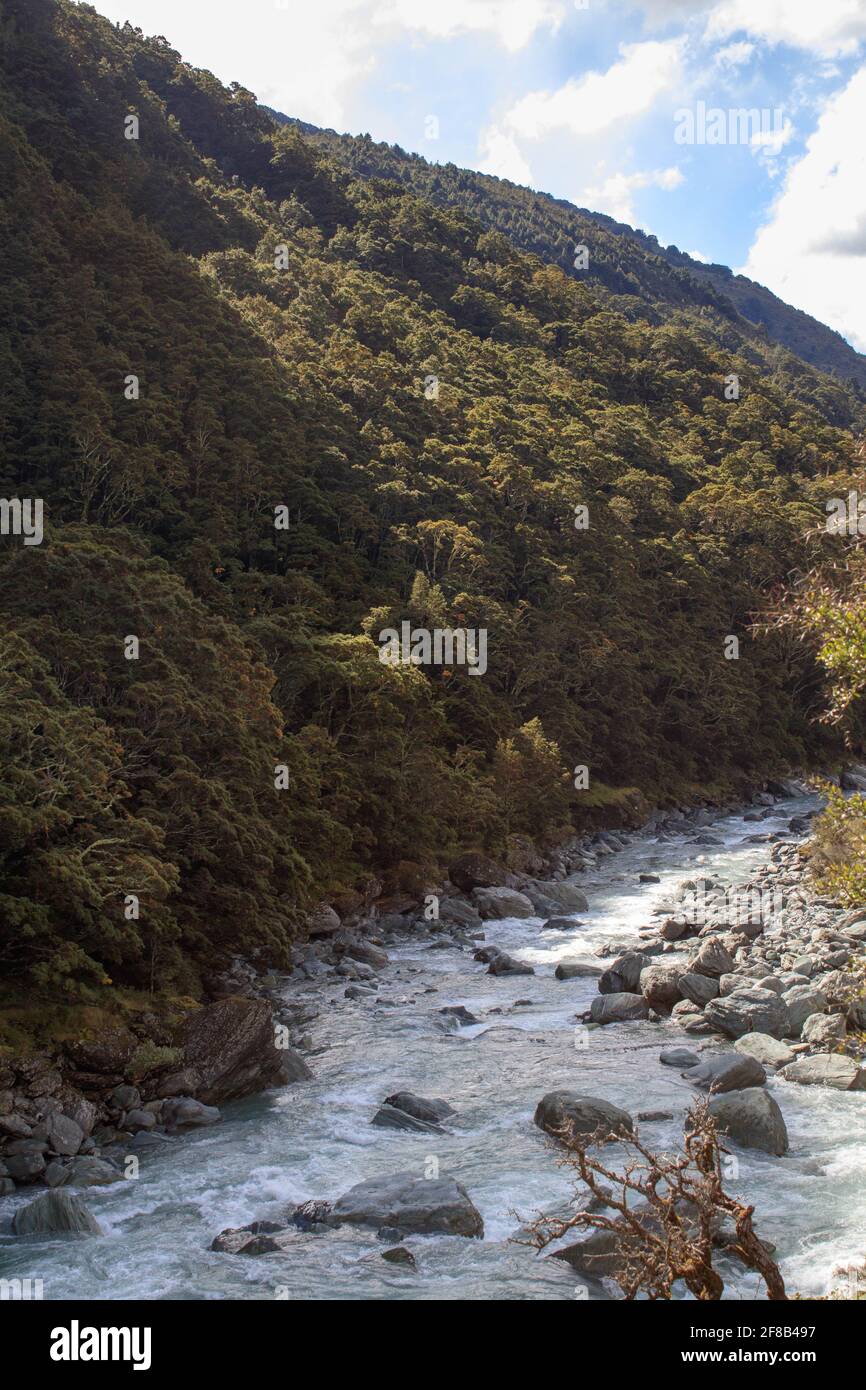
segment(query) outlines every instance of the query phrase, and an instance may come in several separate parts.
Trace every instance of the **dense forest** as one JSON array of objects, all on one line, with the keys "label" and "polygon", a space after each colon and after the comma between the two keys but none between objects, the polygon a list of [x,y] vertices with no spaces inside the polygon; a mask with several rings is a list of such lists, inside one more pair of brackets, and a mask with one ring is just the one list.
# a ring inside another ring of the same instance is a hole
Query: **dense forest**
[{"label": "dense forest", "polygon": [[[660,323],[674,306],[687,307],[714,318],[716,331],[730,345],[739,339],[747,352],[776,344],[789,351],[774,358],[789,390],[816,393],[816,382],[801,379],[790,353],[845,383],[862,406],[866,391],[866,358],[851,347],[839,333],[777,298],[771,291],[722,265],[698,261],[675,246],[662,246],[655,237],[608,217],[497,177],[447,164],[435,164],[398,146],[373,141],[369,135],[343,136],[270,110],[276,121],[294,126],[357,176],[396,179],[426,200],[467,210],[486,227],[503,232],[516,246],[538,255],[586,284],[627,317]],[[821,410],[847,420],[850,402],[828,391],[825,382],[819,398]],[[725,336],[729,324],[735,328],[736,338]],[[575,257],[575,247],[584,247],[586,255]]]},{"label": "dense forest", "polygon": [[[276,124],[248,90],[190,66],[170,45],[66,0],[4,0],[0,109],[3,209],[1,497],[44,501],[43,543],[0,538],[0,743],[0,970],[7,981],[91,999],[110,983],[200,990],[200,966],[240,950],[279,965],[315,901],[350,901],[375,874],[391,889],[421,882],[467,845],[513,854],[520,839],[550,842],[635,789],[655,804],[732,791],[777,769],[831,761],[841,750],[839,729],[814,722],[823,698],[818,667],[795,633],[754,626],[770,591],[820,560],[825,499],[845,492],[865,411],[859,390],[808,365],[747,323],[708,285],[698,303],[677,271],[647,254],[648,297],[632,282],[596,287],[529,250],[498,210],[486,217],[482,192],[464,209],[428,189],[352,168],[294,127]],[[487,633],[487,670],[381,661],[378,634],[405,621],[429,629],[466,628]]]}]

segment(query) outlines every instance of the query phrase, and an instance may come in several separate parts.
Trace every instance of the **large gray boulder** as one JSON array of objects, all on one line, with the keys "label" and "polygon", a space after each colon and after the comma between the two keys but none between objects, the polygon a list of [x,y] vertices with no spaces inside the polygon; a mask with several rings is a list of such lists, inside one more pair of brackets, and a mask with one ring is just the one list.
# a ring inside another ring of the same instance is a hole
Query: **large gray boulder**
[{"label": "large gray boulder", "polygon": [[827,998],[820,990],[810,985],[798,985],[785,991],[782,996],[787,1006],[791,1020],[791,1036],[796,1037],[800,1036],[804,1024],[811,1015],[825,1013],[827,1008]]},{"label": "large gray boulder", "polygon": [[177,1130],[204,1127],[218,1122],[221,1117],[219,1109],[188,1097],[167,1098],[163,1103],[160,1114],[161,1121],[170,1133]]},{"label": "large gray boulder", "polygon": [[55,1112],[48,1118],[48,1142],[53,1153],[70,1156],[77,1154],[84,1140],[85,1136],[83,1129],[77,1122],[59,1112]]},{"label": "large gray boulder", "polygon": [[392,1175],[371,1179],[354,1186],[333,1205],[333,1215],[342,1222],[367,1226],[394,1228],[402,1234],[449,1234],[471,1237],[483,1236],[483,1220],[464,1187],[449,1176],[428,1179],[420,1178],[413,1172],[402,1172]]},{"label": "large gray boulder", "polygon": [[102,1228],[80,1199],[64,1191],[52,1190],[25,1207],[18,1209],[13,1217],[12,1228],[15,1235],[36,1235],[52,1233],[85,1234],[103,1234]]},{"label": "large gray boulder", "polygon": [[854,1059],[840,1054],[817,1053],[810,1056],[801,1057],[781,1069],[778,1075],[788,1081],[803,1085],[818,1085],[845,1091],[866,1091],[866,1070],[862,1069]]},{"label": "large gray boulder", "polygon": [[267,1089],[310,1078],[312,1074],[301,1057],[291,1049],[278,1047],[271,1006],[262,999],[232,996],[205,1007],[192,1014],[187,1024],[183,1064],[184,1070],[195,1076],[195,1097],[209,1106],[213,1106]]},{"label": "large gray boulder", "polygon": [[491,887],[473,889],[472,897],[482,918],[486,920],[493,919],[524,918],[536,915],[536,909],[528,897],[522,893],[508,887]]},{"label": "large gray boulder", "polygon": [[762,1086],[738,1090],[713,1098],[709,1101],[709,1110],[716,1120],[719,1130],[744,1147],[780,1156],[788,1152],[788,1133],[782,1113],[776,1101]]},{"label": "large gray boulder", "polygon": [[755,986],[744,986],[724,998],[720,997],[709,1002],[704,1010],[704,1019],[719,1031],[732,1038],[738,1038],[749,1032],[763,1032],[777,1038],[790,1035],[791,1023],[789,1012],[783,998],[771,991]]},{"label": "large gray boulder", "polygon": [[405,1112],[394,1106],[384,1103],[377,1111],[371,1121],[372,1125],[377,1127],[410,1132],[437,1134],[444,1134],[443,1128],[438,1123],[425,1121]]},{"label": "large gray boulder", "polygon": [[707,1056],[695,1066],[682,1073],[685,1078],[700,1088],[715,1094],[764,1085],[766,1081],[766,1073],[760,1063],[753,1057],[732,1052]]},{"label": "large gray boulder", "polygon": [[600,994],[592,1000],[590,1008],[591,1021],[603,1025],[618,1022],[646,1019],[649,1014],[649,1007],[642,995],[628,993]]},{"label": "large gray boulder", "polygon": [[580,962],[574,962],[560,961],[554,972],[556,980],[568,980],[578,978],[598,979],[601,973],[600,967]]},{"label": "large gray boulder", "polygon": [[592,1135],[600,1130],[625,1137],[633,1133],[634,1125],[632,1118],[628,1113],[606,1100],[580,1094],[567,1090],[557,1090],[547,1093],[539,1102],[534,1115],[534,1123],[553,1137],[561,1139],[563,1129],[571,1137]]}]

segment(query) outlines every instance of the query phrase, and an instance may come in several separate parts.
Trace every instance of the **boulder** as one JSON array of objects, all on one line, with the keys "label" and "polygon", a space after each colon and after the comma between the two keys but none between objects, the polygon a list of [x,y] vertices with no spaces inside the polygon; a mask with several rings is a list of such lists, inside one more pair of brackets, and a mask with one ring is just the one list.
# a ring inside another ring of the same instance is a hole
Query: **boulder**
[{"label": "boulder", "polygon": [[480,1023],[479,1019],[462,1005],[447,1006],[440,1009],[439,1013],[447,1018],[454,1019],[459,1026],[469,1026]]},{"label": "boulder", "polygon": [[79,1156],[70,1163],[66,1170],[67,1175],[64,1181],[64,1186],[102,1186],[123,1180],[123,1175],[114,1164],[105,1159],[93,1156]]},{"label": "boulder", "polygon": [[825,1014],[827,1007],[827,999],[820,990],[811,985],[798,985],[782,993],[782,998],[787,1006],[791,1021],[791,1027],[789,1036],[796,1037],[800,1036],[803,1026],[809,1017],[814,1014]]},{"label": "boulder", "polygon": [[27,1206],[17,1210],[12,1220],[12,1230],[17,1235],[36,1235],[61,1233],[74,1234],[103,1234],[102,1228],[82,1201],[66,1192],[54,1190],[41,1196]]},{"label": "boulder", "polygon": [[372,1126],[417,1133],[444,1134],[443,1128],[438,1124],[426,1121],[419,1118],[391,1105],[384,1103],[378,1110],[371,1121]]},{"label": "boulder", "polygon": [[427,1179],[417,1177],[414,1172],[401,1172],[393,1175],[371,1179],[354,1186],[334,1203],[333,1214],[340,1222],[376,1227],[389,1227],[403,1234],[437,1234],[441,1233],[471,1237],[483,1237],[483,1220],[463,1186],[449,1176]]},{"label": "boulder", "polygon": [[439,910],[439,920],[464,927],[477,927],[481,921],[479,913],[473,905],[461,898],[453,897],[440,899]]},{"label": "boulder", "polygon": [[571,1137],[592,1135],[598,1131],[624,1136],[634,1133],[634,1122],[628,1113],[604,1099],[583,1095],[566,1090],[557,1090],[547,1093],[539,1102],[534,1115],[534,1123],[552,1137],[560,1139],[564,1129]]},{"label": "boulder", "polygon": [[826,1053],[817,1053],[810,1056],[801,1057],[781,1069],[778,1075],[788,1081],[803,1085],[818,1085],[845,1091],[866,1091],[866,1070],[862,1069],[854,1059],[840,1054]]},{"label": "boulder", "polygon": [[763,1067],[754,1057],[733,1052],[706,1056],[695,1066],[683,1072],[683,1077],[701,1089],[715,1094],[765,1085],[766,1073]]},{"label": "boulder", "polygon": [[658,1060],[664,1065],[681,1069],[690,1068],[697,1065],[700,1061],[698,1054],[684,1047],[674,1047],[661,1050]]},{"label": "boulder", "polygon": [[[807,1018],[802,1029],[801,1036],[803,1040],[825,1051],[830,1051],[840,1042],[844,1040],[846,1033],[846,1020],[844,1015],[814,1013]],[[793,1060],[793,1055],[787,1060]]]},{"label": "boulder", "polygon": [[367,941],[353,937],[343,944],[343,955],[351,959],[365,964],[375,969],[381,969],[388,965],[390,959],[387,952]]},{"label": "boulder", "polygon": [[591,1020],[601,1025],[617,1022],[646,1019],[649,1015],[649,1007],[645,999],[641,995],[624,992],[600,995],[593,999],[590,1008]]},{"label": "boulder", "polygon": [[542,930],[573,930],[582,927],[583,923],[570,917],[560,916],[552,916],[542,923]]},{"label": "boulder", "polygon": [[218,1001],[193,1013],[187,1022],[184,1055],[184,1068],[196,1074],[195,1096],[207,1105],[216,1105],[270,1088],[310,1078],[311,1072],[301,1057],[291,1049],[278,1047],[271,1007],[262,999],[233,996]]},{"label": "boulder", "polygon": [[712,999],[719,995],[719,982],[715,978],[692,971],[687,971],[679,977],[679,988],[682,996],[702,1008]]},{"label": "boulder", "polygon": [[574,884],[567,881],[547,880],[525,886],[525,893],[534,902],[544,900],[555,905],[563,912],[583,912],[588,910],[588,903],[585,894]]},{"label": "boulder", "polygon": [[208,1126],[219,1121],[221,1117],[220,1112],[217,1108],[188,1097],[168,1098],[163,1103],[160,1115],[161,1121],[170,1133],[180,1129],[195,1128]]},{"label": "boulder", "polygon": [[77,1122],[59,1112],[54,1112],[48,1119],[48,1141],[51,1151],[61,1155],[72,1156],[78,1152],[85,1138],[84,1132]]},{"label": "boulder", "polygon": [[648,966],[641,972],[639,979],[641,991],[650,1008],[660,1012],[668,1012],[682,997],[679,983],[682,970],[680,966],[657,964]]},{"label": "boulder", "polygon": [[490,961],[487,973],[496,976],[534,975],[535,971],[533,967],[517,960],[505,952],[501,951]]},{"label": "boulder", "polygon": [[310,937],[327,937],[340,930],[342,925],[341,919],[337,913],[329,904],[322,902],[315,907],[307,919],[307,932]]},{"label": "boulder", "polygon": [[786,1004],[778,994],[758,986],[745,985],[726,997],[720,997],[710,1001],[704,1010],[704,1019],[716,1029],[734,1039],[751,1032],[767,1033],[776,1038],[790,1035],[791,1023]]},{"label": "boulder", "polygon": [[790,1047],[768,1034],[757,1032],[751,1032],[741,1036],[734,1043],[735,1050],[741,1054],[751,1056],[763,1066],[776,1068],[794,1060],[795,1055]]},{"label": "boulder", "polygon": [[493,919],[499,920],[509,918],[524,918],[536,915],[536,909],[528,897],[522,893],[507,887],[475,888],[472,895],[482,918],[486,920]]},{"label": "boulder", "polygon": [[557,980],[567,980],[577,978],[593,978],[598,979],[602,973],[599,967],[579,962],[570,962],[562,961],[557,966],[554,973]]},{"label": "boulder", "polygon": [[383,1103],[418,1119],[433,1124],[437,1124],[457,1113],[444,1099],[433,1098],[427,1099],[406,1091],[390,1094]]},{"label": "boulder", "polygon": [[782,1113],[776,1101],[763,1087],[750,1087],[712,1098],[709,1103],[709,1110],[716,1120],[719,1130],[741,1146],[779,1156],[788,1152],[788,1133]]},{"label": "boulder", "polygon": [[104,1029],[92,1038],[66,1044],[66,1053],[78,1071],[103,1075],[122,1073],[141,1044],[131,1031],[122,1026],[113,1026]]},{"label": "boulder", "polygon": [[733,971],[735,963],[730,953],[722,943],[715,937],[707,937],[690,963],[690,970],[695,973],[719,980],[722,975]]},{"label": "boulder", "polygon": [[478,851],[469,851],[455,858],[448,867],[448,874],[452,883],[466,893],[478,888],[505,887],[509,872],[502,866],[488,856]]},{"label": "boulder", "polygon": [[615,959],[599,978],[599,991],[603,994],[611,994],[624,992],[640,994],[640,979],[642,971],[647,968],[649,963],[647,955],[638,951],[628,951]]}]

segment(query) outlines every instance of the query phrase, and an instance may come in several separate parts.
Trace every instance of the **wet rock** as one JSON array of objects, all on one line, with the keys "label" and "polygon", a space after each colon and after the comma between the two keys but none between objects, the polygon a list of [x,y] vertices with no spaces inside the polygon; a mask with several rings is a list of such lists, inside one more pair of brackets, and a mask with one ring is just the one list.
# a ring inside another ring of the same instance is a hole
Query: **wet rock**
[{"label": "wet rock", "polygon": [[132,1032],[124,1027],[118,1026],[104,1029],[91,1039],[80,1040],[66,1045],[66,1052],[75,1067],[83,1072],[104,1074],[123,1073],[139,1046],[139,1041]]},{"label": "wet rock", "polygon": [[583,923],[571,917],[559,916],[552,916],[542,923],[542,930],[572,930],[583,927]]},{"label": "wet rock", "polygon": [[68,1175],[63,1186],[102,1186],[123,1180],[123,1175],[114,1164],[103,1158],[92,1156],[79,1156],[72,1160],[67,1169]]},{"label": "wet rock", "polygon": [[788,1081],[803,1085],[818,1085],[845,1091],[866,1091],[866,1073],[854,1059],[840,1054],[817,1053],[810,1056],[801,1057],[783,1068],[777,1075]]},{"label": "wet rock", "polygon": [[221,1118],[219,1109],[188,1097],[166,1099],[163,1104],[160,1117],[162,1123],[170,1133],[180,1129],[204,1127],[218,1122]]},{"label": "wet rock", "polygon": [[749,1032],[763,1032],[777,1038],[791,1035],[791,1021],[786,1004],[779,995],[761,987],[745,985],[726,997],[712,1000],[707,1004],[704,1014],[704,1019],[715,1028],[732,1038],[738,1038]]},{"label": "wet rock", "polygon": [[195,1012],[187,1022],[184,1056],[184,1066],[194,1072],[198,1079],[195,1091],[196,1097],[208,1105],[216,1105],[270,1088],[309,1078],[312,1074],[303,1059],[291,1049],[277,1047],[271,1007],[265,1000],[234,996],[219,1001]]},{"label": "wet rock", "polygon": [[645,999],[640,995],[629,993],[602,994],[592,1000],[590,1011],[592,1021],[603,1025],[617,1022],[647,1019],[649,1015],[649,1007]]},{"label": "wet rock", "polygon": [[524,918],[536,915],[536,910],[529,898],[522,893],[508,887],[492,887],[490,888],[478,888],[473,891],[473,898],[483,919],[487,920],[492,919],[499,920],[509,918]]},{"label": "wet rock", "polygon": [[36,1235],[61,1233],[76,1234],[103,1234],[102,1228],[80,1199],[62,1191],[50,1191],[24,1208],[19,1208],[13,1217],[12,1228],[15,1235]]},{"label": "wet rock", "polygon": [[557,980],[568,980],[578,978],[591,978],[598,979],[602,973],[599,967],[579,962],[562,962],[558,964],[554,973]]},{"label": "wet rock", "polygon": [[715,1094],[764,1085],[766,1081],[766,1071],[754,1057],[735,1053],[727,1053],[705,1057],[695,1066],[683,1072],[684,1078],[699,1088]]},{"label": "wet rock", "polygon": [[424,1098],[407,1091],[400,1091],[387,1097],[383,1103],[418,1119],[433,1124],[438,1124],[457,1113],[450,1104],[439,1098]]},{"label": "wet rock", "polygon": [[535,971],[533,967],[517,960],[505,952],[499,952],[490,962],[487,974],[498,976],[534,975]]},{"label": "wet rock", "polygon": [[389,1227],[403,1234],[449,1234],[480,1238],[483,1234],[483,1220],[463,1186],[447,1175],[432,1179],[418,1178],[414,1172],[402,1172],[390,1176],[374,1178],[356,1185],[334,1203],[333,1214],[341,1222],[376,1227]]},{"label": "wet rock", "polygon": [[403,1246],[397,1246],[382,1252],[381,1258],[387,1262],[396,1265],[413,1269],[417,1268],[414,1256],[408,1249]]},{"label": "wet rock", "polygon": [[441,898],[439,908],[439,920],[445,922],[468,928],[477,927],[481,921],[480,915],[473,905],[460,898]]},{"label": "wet rock", "polygon": [[577,1093],[567,1090],[556,1090],[546,1094],[539,1103],[534,1114],[534,1124],[556,1139],[560,1139],[564,1130],[571,1137],[592,1135],[598,1131],[622,1136],[634,1133],[634,1122],[628,1113],[606,1100]]},{"label": "wet rock", "polygon": [[32,1129],[31,1125],[18,1113],[9,1113],[0,1117],[0,1137],[23,1138],[30,1136]]},{"label": "wet rock", "polygon": [[386,1103],[379,1108],[370,1123],[377,1127],[410,1132],[438,1134],[444,1133],[441,1125],[420,1119]]},{"label": "wet rock", "polygon": [[387,952],[369,942],[357,939],[353,939],[346,942],[344,946],[344,955],[352,959],[378,970],[388,965],[390,959]]},{"label": "wet rock", "polygon": [[709,1110],[716,1120],[720,1131],[742,1146],[778,1156],[786,1154],[789,1146],[787,1129],[782,1113],[776,1101],[763,1087],[741,1089],[709,1100]]},{"label": "wet rock", "polygon": [[548,880],[525,886],[525,893],[535,904],[536,900],[553,904],[563,912],[583,912],[588,910],[588,901],[583,891],[574,884],[567,881]]},{"label": "wet rock", "polygon": [[127,1113],[124,1122],[125,1127],[134,1134],[143,1131],[147,1131],[155,1128],[157,1122],[156,1117],[152,1112],[138,1108]]},{"label": "wet rock", "polygon": [[135,1086],[124,1084],[114,1088],[111,1094],[111,1103],[114,1108],[121,1112],[138,1108],[141,1103],[141,1094]]},{"label": "wet rock", "polygon": [[458,1024],[465,1026],[476,1024],[480,1022],[478,1018],[463,1006],[446,1006],[438,1011],[441,1015],[455,1019]]},{"label": "wet rock", "polygon": [[695,1066],[700,1062],[698,1054],[684,1047],[673,1047],[662,1050],[659,1055],[659,1060],[663,1065],[675,1067],[681,1070]]}]

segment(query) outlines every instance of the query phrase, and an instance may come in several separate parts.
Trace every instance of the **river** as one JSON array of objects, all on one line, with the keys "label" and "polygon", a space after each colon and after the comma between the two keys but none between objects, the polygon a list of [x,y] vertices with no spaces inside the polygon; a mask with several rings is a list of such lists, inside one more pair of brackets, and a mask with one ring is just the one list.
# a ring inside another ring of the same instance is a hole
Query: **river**
[{"label": "river", "polygon": [[[593,952],[602,943],[634,939],[656,905],[698,869],[740,884],[768,857],[770,845],[744,843],[749,834],[784,830],[790,817],[816,804],[806,798],[780,803],[773,817],[756,825],[728,815],[705,829],[724,842],[714,848],[687,842],[694,832],[664,842],[640,836],[579,878],[591,904],[576,931],[542,931],[536,919],[486,924],[486,938],[536,967],[536,976],[493,978],[468,950],[430,950],[428,939],[391,951],[376,1003],[345,1000],[345,983],[285,983],[288,998],[313,998],[321,1010],[312,1025],[314,1081],[225,1107],[223,1121],[142,1156],[139,1178],[81,1193],[106,1232],[102,1237],[0,1240],[4,1277],[42,1278],[45,1299],[400,1299],[411,1300],[574,1299],[578,1280],[568,1267],[513,1241],[523,1217],[560,1207],[572,1187],[531,1117],[542,1094],[560,1087],[603,1097],[630,1111],[669,1110],[676,1119],[643,1125],[641,1134],[659,1148],[675,1147],[682,1132],[680,1118],[694,1092],[675,1070],[658,1063],[659,1048],[680,1042],[696,1050],[716,1043],[688,1037],[672,1024],[628,1023],[592,1030],[586,1048],[575,1037],[575,1019],[597,992],[593,979],[556,980],[552,972],[561,958],[599,963]],[[789,1127],[791,1151],[784,1159],[739,1150],[739,1177],[728,1185],[755,1204],[758,1234],[773,1242],[790,1292],[825,1293],[834,1267],[866,1256],[866,1107],[863,1096],[769,1080]],[[417,1270],[386,1264],[374,1234],[347,1227],[328,1235],[300,1234],[290,1250],[253,1258],[211,1252],[208,1245],[219,1230],[258,1218],[279,1219],[288,1203],[336,1196],[364,1178],[408,1169],[421,1176],[430,1157],[464,1185],[485,1219],[485,1238],[410,1237]],[[446,1136],[412,1135],[370,1126],[377,1102],[400,1088],[447,1100],[458,1112]],[[451,1033],[442,1030],[441,1007],[464,1004],[483,1022]],[[760,1291],[755,1277],[726,1267],[727,1297],[752,1298]],[[1,1203],[4,1229],[14,1206],[39,1195],[35,1188]],[[659,884],[638,884],[641,872],[659,875]]]}]

